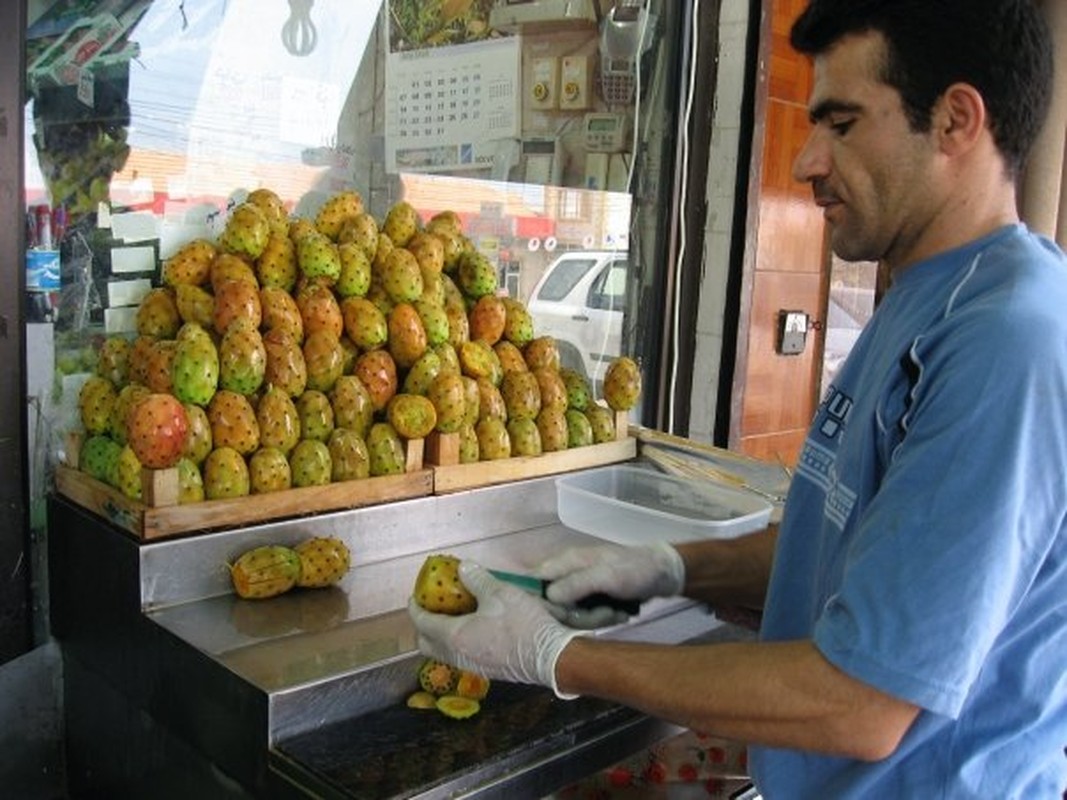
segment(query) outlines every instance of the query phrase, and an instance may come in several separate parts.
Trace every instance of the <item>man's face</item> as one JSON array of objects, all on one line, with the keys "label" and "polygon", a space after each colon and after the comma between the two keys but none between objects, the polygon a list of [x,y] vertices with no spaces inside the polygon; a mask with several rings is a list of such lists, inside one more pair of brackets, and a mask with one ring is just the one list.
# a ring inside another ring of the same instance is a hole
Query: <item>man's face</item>
[{"label": "man's face", "polygon": [[911,132],[898,92],[878,79],[885,48],[880,34],[848,35],[815,59],[813,90],[808,109],[814,128],[794,163],[794,178],[811,183],[814,195],[830,228],[832,249],[842,259],[854,261],[883,261],[891,268],[906,264],[928,220],[937,195],[931,172],[937,148],[931,134]]}]

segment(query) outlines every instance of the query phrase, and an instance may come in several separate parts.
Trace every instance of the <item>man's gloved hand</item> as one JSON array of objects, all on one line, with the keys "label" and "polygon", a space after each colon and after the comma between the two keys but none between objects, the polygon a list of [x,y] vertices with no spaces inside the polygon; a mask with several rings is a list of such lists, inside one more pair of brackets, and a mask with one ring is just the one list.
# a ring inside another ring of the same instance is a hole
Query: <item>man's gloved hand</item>
[{"label": "man's gloved hand", "polygon": [[569,549],[541,564],[537,570],[537,575],[550,581],[546,596],[552,603],[564,606],[572,606],[584,597],[600,592],[625,600],[645,600],[655,596],[669,597],[678,595],[683,591],[685,582],[685,566],[682,557],[674,547],[663,542],[648,546],[601,545]]},{"label": "man's gloved hand", "polygon": [[489,678],[548,686],[561,698],[569,699],[574,696],[559,693],[555,676],[556,662],[562,650],[580,631],[564,627],[551,615],[542,600],[517,588],[498,581],[479,565],[464,560],[459,567],[460,579],[478,601],[477,611],[465,615],[453,616],[428,612],[411,599],[407,608],[418,633],[418,647],[424,654],[461,668],[471,670]]}]

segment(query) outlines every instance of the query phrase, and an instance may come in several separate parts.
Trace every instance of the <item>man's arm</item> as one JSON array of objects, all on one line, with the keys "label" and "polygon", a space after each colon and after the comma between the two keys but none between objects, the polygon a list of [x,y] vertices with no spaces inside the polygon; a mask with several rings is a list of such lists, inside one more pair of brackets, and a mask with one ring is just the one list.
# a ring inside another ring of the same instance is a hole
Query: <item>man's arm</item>
[{"label": "man's arm", "polygon": [[561,692],[595,696],[611,700],[696,730],[768,746],[802,749],[863,760],[880,760],[893,753],[920,709],[894,698],[846,675],[827,661],[809,641],[668,646],[574,638],[564,647],[556,663],[556,681]]},{"label": "man's arm", "polygon": [[740,606],[758,609],[763,607],[773,562],[778,532],[777,525],[772,524],[762,531],[728,540],[709,540],[675,545],[685,564],[685,596],[716,606]]}]

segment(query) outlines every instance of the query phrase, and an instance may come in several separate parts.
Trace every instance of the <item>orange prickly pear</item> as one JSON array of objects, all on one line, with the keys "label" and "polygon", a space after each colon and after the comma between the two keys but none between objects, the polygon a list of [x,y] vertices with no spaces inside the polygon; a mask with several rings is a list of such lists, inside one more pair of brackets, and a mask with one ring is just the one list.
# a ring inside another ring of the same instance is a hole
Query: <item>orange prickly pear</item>
[{"label": "orange prickly pear", "polygon": [[308,588],[320,588],[334,584],[341,580],[350,568],[351,557],[349,549],[340,539],[333,537],[314,537],[298,544],[294,549],[300,558],[301,567],[300,576],[297,581],[298,586]]},{"label": "orange prickly pear", "polygon": [[127,420],[127,440],[139,460],[144,466],[155,469],[167,468],[175,465],[182,456],[188,427],[188,420],[184,406],[177,398],[169,394],[153,393],[145,397],[130,410]]},{"label": "orange prickly pear", "polygon": [[255,548],[244,553],[229,567],[231,578],[235,591],[240,597],[248,599],[264,599],[284,593],[294,586],[300,574],[300,557],[293,549],[278,545],[270,545]]}]

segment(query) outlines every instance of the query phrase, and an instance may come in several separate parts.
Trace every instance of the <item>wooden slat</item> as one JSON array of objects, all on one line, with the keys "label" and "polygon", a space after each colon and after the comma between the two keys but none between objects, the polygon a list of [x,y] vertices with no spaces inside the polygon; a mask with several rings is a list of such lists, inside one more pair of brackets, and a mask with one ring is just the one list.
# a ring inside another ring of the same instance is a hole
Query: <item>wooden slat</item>
[{"label": "wooden slat", "polygon": [[192,504],[157,508],[149,508],[84,473],[61,466],[56,469],[56,487],[59,493],[144,540],[201,532],[212,529],[252,524],[310,514],[334,511],[429,495],[433,490],[433,472],[427,469],[395,475],[377,477],[231,499],[210,500]]},{"label": "wooden slat", "polygon": [[627,439],[543,454],[536,456],[519,457],[447,466],[434,467],[434,493],[442,494],[511,481],[545,476],[630,460],[637,455],[637,441],[631,437]]}]

